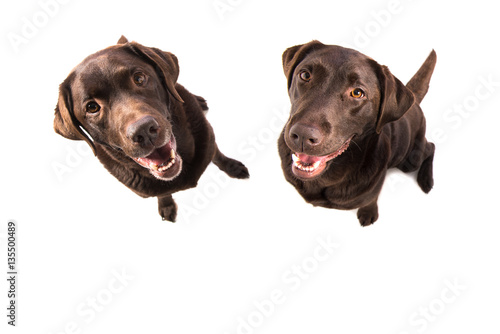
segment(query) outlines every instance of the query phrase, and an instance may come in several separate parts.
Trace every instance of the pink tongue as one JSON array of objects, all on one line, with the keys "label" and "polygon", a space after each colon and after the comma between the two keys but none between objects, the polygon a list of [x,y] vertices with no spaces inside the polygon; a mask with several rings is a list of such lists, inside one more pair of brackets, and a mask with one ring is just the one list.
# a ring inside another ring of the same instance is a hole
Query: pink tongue
[{"label": "pink tongue", "polygon": [[296,153],[296,155],[302,163],[311,164],[316,163],[314,162],[326,160],[326,157],[311,156],[303,153]]},{"label": "pink tongue", "polygon": [[139,159],[141,160],[148,163],[150,165],[154,164],[156,165],[160,165],[166,161],[170,159],[170,154],[172,147],[172,143],[171,141],[164,146],[157,149],[153,151],[153,153],[146,157]]}]

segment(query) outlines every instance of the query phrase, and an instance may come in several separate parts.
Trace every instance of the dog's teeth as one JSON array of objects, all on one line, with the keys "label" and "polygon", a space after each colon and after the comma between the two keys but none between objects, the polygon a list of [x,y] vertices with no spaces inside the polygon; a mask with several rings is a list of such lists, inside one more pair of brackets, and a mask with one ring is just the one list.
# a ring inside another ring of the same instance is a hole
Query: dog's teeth
[{"label": "dog's teeth", "polygon": [[175,163],[175,160],[176,154],[175,150],[171,149],[170,154],[170,159],[166,162],[159,166],[155,165],[153,165],[153,168],[154,170],[162,172],[167,170],[172,167]]},{"label": "dog's teeth", "polygon": [[170,161],[165,165],[160,167],[159,170],[160,171],[162,172],[167,170],[172,167],[175,162],[175,161],[172,160]]},{"label": "dog's teeth", "polygon": [[294,154],[292,154],[292,158],[294,166],[302,171],[311,172],[315,170],[320,166],[321,162],[322,161],[315,161],[314,163],[310,164],[305,164]]},{"label": "dog's teeth", "polygon": [[158,165],[154,164],[152,165],[151,166],[151,167],[153,170],[158,171],[159,167]]}]

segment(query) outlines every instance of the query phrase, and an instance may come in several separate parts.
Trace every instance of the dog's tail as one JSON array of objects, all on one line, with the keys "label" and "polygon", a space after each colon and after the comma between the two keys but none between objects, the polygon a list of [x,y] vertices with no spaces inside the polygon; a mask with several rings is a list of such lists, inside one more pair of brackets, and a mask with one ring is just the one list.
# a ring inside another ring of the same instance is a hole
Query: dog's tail
[{"label": "dog's tail", "polygon": [[420,68],[414,75],[406,85],[414,94],[416,99],[415,102],[419,103],[423,100],[428,90],[430,81],[437,59],[436,53],[433,49],[427,58]]},{"label": "dog's tail", "polygon": [[207,102],[203,97],[194,95],[198,103],[202,109],[203,113],[206,115],[208,112],[208,107]]}]

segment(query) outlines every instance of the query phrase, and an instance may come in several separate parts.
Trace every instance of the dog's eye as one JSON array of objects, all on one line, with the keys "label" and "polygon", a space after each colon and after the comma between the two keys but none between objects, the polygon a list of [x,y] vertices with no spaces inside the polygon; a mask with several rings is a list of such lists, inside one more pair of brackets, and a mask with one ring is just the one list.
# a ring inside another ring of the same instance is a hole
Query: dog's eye
[{"label": "dog's eye", "polygon": [[135,84],[139,86],[143,85],[146,81],[146,77],[144,73],[138,72],[133,75],[133,80]]},{"label": "dog's eye", "polygon": [[359,88],[356,88],[351,91],[350,95],[355,98],[361,98],[365,97],[365,94],[363,90]]},{"label": "dog's eye", "polygon": [[86,112],[91,113],[97,113],[101,108],[99,104],[95,102],[88,102],[86,106]]},{"label": "dog's eye", "polygon": [[299,77],[300,75],[300,77],[303,81],[308,82],[311,80],[311,73],[307,71],[303,70],[305,71],[300,72]]}]

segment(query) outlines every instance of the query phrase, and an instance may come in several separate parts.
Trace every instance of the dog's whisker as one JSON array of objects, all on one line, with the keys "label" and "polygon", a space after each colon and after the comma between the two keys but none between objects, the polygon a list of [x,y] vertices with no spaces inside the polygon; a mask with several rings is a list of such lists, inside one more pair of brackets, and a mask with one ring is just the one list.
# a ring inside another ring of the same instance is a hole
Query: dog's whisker
[{"label": "dog's whisker", "polygon": [[359,146],[357,142],[353,139],[352,138],[351,143],[353,143],[357,146],[360,151],[362,151],[361,147]]}]

